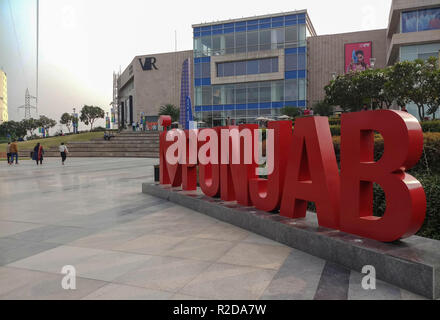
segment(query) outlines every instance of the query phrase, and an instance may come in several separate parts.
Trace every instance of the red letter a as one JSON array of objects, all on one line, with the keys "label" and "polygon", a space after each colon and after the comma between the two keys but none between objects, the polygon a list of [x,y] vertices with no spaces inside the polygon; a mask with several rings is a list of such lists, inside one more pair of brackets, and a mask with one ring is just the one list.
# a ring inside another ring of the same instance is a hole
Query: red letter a
[{"label": "red letter a", "polygon": [[290,147],[289,157],[289,161],[286,174],[281,207],[280,212],[282,216],[293,218],[302,218],[306,216],[307,206],[308,201],[315,202],[317,211],[318,222],[320,226],[335,229],[339,229],[339,174],[331,135],[327,117],[309,117],[296,119],[292,143]]}]

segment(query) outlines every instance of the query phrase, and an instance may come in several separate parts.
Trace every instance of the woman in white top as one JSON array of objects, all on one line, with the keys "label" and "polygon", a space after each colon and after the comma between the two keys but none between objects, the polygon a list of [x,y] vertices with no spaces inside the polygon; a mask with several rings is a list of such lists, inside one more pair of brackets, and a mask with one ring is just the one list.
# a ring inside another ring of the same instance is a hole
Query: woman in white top
[{"label": "woman in white top", "polygon": [[63,166],[64,164],[64,163],[67,157],[68,151],[67,145],[66,147],[64,143],[60,143],[62,144],[59,147],[59,151],[61,155],[62,163]]}]

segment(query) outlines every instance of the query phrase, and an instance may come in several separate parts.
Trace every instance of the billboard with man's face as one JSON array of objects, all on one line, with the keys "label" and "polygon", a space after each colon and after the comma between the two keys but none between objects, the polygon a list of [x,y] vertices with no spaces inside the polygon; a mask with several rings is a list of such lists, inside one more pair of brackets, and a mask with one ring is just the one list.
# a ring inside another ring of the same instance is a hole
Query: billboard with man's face
[{"label": "billboard with man's face", "polygon": [[359,43],[355,43],[345,44],[345,73],[362,71],[366,70],[370,68],[370,60],[372,56],[372,42],[363,42]]}]

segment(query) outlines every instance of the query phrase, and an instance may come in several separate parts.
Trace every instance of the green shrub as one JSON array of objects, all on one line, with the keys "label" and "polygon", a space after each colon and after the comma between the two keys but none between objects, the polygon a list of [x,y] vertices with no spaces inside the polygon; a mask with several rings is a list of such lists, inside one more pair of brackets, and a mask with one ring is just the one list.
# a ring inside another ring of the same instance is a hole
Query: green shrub
[{"label": "green shrub", "polygon": [[332,136],[340,136],[341,132],[341,126],[339,125],[330,125],[330,129]]},{"label": "green shrub", "polygon": [[422,128],[423,132],[440,132],[440,120],[434,120],[432,121],[425,121],[421,123]]},{"label": "green shrub", "polygon": [[330,116],[329,121],[330,126],[337,125],[341,125],[341,118],[339,117],[331,117]]},{"label": "green shrub", "polygon": [[[424,188],[426,196],[427,203],[426,216],[424,224],[417,235],[429,238],[440,240],[440,175],[420,175],[416,173],[414,175],[416,179],[418,179]],[[373,211],[375,216],[382,216],[386,209],[386,204],[385,195],[382,189],[378,185],[374,184],[374,206]]]}]

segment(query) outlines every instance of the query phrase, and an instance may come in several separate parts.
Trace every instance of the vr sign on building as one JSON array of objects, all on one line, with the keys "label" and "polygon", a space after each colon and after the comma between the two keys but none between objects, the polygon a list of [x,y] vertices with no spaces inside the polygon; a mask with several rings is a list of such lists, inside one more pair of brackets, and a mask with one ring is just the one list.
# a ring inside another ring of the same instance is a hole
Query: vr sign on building
[{"label": "vr sign on building", "polygon": [[[294,219],[305,218],[308,202],[315,202],[319,226],[341,231],[384,242],[390,242],[414,235],[421,227],[425,219],[426,199],[422,185],[406,171],[416,165],[423,151],[423,135],[419,122],[408,113],[389,110],[373,111],[343,114],[341,124],[340,171],[337,162],[327,117],[309,117],[297,119],[293,131],[291,121],[270,122],[266,134],[266,174],[261,172],[261,152],[258,127],[254,125],[219,127],[212,129],[163,131],[160,137],[160,184],[190,190],[197,189],[197,171],[199,187],[206,196],[220,198],[225,201],[235,201],[244,206],[252,206],[264,211],[276,213]],[[385,192],[387,207],[383,217],[373,216],[373,183],[380,185]],[[379,132],[384,140],[384,152],[380,160],[374,160],[374,132]],[[164,127],[171,125],[171,118],[163,115],[160,120]],[[268,178],[259,178],[264,174]]]},{"label": "vr sign on building", "polygon": [[149,57],[142,59],[143,58],[139,58],[139,62],[141,66],[143,71],[147,71],[154,70],[152,69],[158,70],[156,63],[157,61],[155,57]]}]

